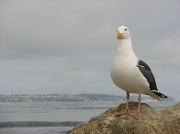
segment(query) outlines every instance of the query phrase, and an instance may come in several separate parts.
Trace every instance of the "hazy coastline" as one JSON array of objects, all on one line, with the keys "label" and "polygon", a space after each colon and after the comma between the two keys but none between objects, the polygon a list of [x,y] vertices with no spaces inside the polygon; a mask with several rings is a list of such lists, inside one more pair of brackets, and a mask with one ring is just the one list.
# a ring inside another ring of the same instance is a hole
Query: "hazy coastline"
[{"label": "hazy coastline", "polygon": [[[103,101],[116,101],[123,102],[126,100],[126,96],[109,95],[103,94],[79,94],[75,95],[63,94],[32,94],[34,95],[28,94],[16,94],[8,95],[0,94],[0,102],[86,102]],[[158,101],[152,98],[147,96],[143,96],[142,98],[142,102],[158,102]],[[175,101],[175,99],[171,97],[166,98],[168,99],[164,99],[164,101]],[[131,96],[131,101],[137,101],[137,96]]]}]

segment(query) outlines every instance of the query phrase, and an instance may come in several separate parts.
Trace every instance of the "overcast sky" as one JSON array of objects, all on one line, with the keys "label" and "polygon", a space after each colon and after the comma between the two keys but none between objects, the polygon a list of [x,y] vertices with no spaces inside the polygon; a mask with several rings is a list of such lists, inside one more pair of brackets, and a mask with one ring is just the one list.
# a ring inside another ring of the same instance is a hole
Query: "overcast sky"
[{"label": "overcast sky", "polygon": [[125,92],[114,85],[111,79],[109,72],[114,55],[117,43],[116,32],[117,27],[123,25],[129,27],[131,34],[134,51],[138,57],[148,63],[154,73],[159,91],[180,101],[180,90],[179,85],[180,79],[180,8],[180,4],[179,0],[168,0],[148,1],[140,0],[136,1],[124,0],[113,1],[105,0],[87,1],[83,0],[79,1],[55,0],[1,0],[0,3],[0,94],[47,94],[51,93],[68,94],[91,93],[113,94],[118,95],[125,95]]}]

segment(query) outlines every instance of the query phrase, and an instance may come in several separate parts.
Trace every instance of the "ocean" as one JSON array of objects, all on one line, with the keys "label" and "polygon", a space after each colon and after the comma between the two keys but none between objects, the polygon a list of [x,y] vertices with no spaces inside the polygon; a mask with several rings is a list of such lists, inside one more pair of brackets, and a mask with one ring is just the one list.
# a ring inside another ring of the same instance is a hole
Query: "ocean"
[{"label": "ocean", "polygon": [[[93,117],[97,116],[105,111],[109,108],[116,107],[121,103],[119,102],[16,102],[12,103],[8,102],[2,103],[1,101],[0,106],[0,122],[25,122],[29,121],[36,122],[75,122],[84,122],[88,121],[91,117]],[[51,134],[60,133],[62,134],[69,130],[70,130],[74,127],[71,126],[65,126],[61,127],[32,127],[4,128],[0,128],[0,134],[41,134],[39,133],[47,134],[51,132]],[[171,102],[167,101],[169,102],[149,102],[148,104],[154,108],[158,110],[161,110],[171,106],[175,104],[177,102]]]}]

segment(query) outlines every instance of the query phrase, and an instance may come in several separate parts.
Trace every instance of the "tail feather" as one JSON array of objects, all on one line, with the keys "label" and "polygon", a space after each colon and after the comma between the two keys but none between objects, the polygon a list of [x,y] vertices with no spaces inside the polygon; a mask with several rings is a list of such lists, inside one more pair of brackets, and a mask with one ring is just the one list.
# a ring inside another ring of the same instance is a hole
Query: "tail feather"
[{"label": "tail feather", "polygon": [[158,100],[161,101],[164,99],[162,98],[169,98],[167,96],[155,90],[151,90],[148,95],[149,95],[153,98]]}]

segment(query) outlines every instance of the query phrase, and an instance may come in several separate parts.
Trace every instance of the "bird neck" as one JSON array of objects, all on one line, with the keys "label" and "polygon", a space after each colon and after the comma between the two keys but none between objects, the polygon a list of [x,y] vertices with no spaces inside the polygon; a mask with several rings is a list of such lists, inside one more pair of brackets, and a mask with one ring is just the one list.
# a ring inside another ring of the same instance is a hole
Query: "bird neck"
[{"label": "bird neck", "polygon": [[129,39],[123,39],[118,41],[117,49],[116,54],[116,56],[119,56],[127,58],[132,58],[130,59],[135,58],[137,58],[134,52],[132,47],[131,38],[127,38]]}]

